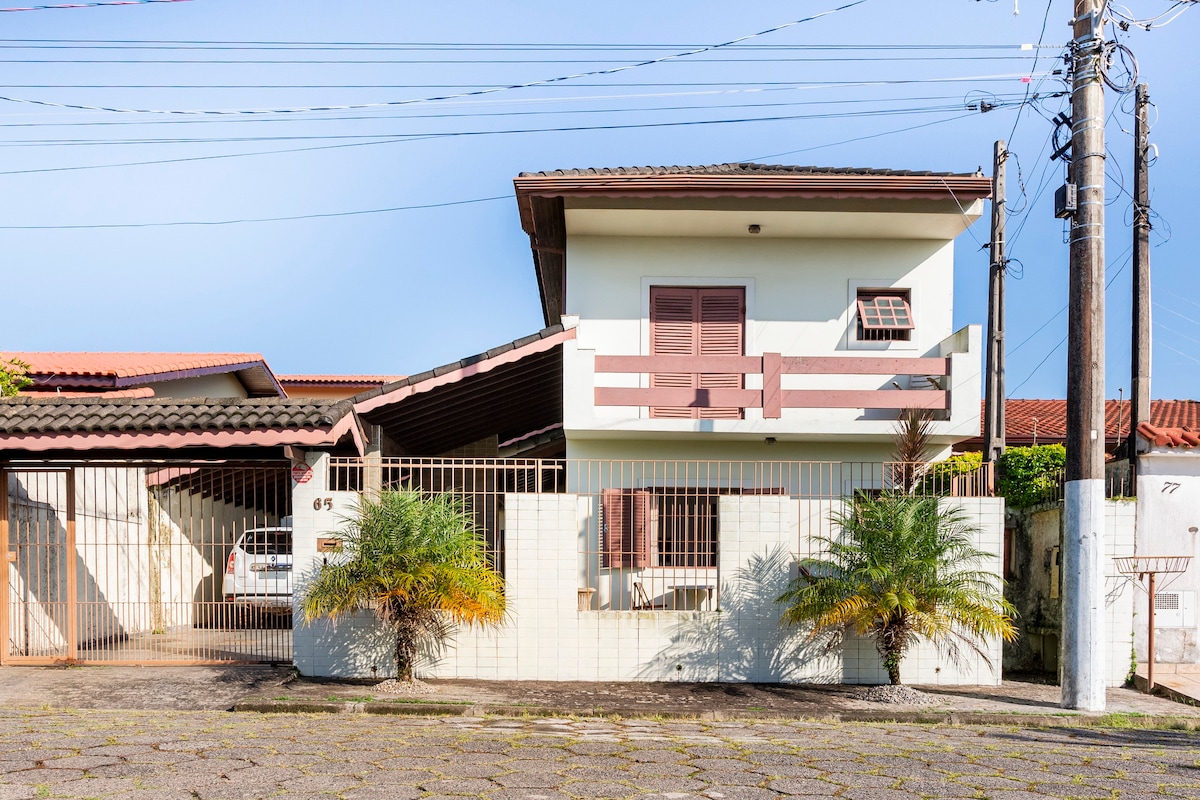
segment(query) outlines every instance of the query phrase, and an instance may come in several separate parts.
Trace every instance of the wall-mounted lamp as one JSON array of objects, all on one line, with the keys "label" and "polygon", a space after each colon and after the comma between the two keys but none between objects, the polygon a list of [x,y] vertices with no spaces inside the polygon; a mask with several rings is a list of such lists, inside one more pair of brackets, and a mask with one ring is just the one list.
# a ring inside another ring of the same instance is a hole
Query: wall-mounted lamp
[{"label": "wall-mounted lamp", "polygon": [[757,224],[750,224],[747,229],[749,234],[759,234],[761,231],[761,226]]},{"label": "wall-mounted lamp", "polygon": [[777,441],[775,437],[765,437],[764,441],[766,445],[771,446],[776,445]]}]

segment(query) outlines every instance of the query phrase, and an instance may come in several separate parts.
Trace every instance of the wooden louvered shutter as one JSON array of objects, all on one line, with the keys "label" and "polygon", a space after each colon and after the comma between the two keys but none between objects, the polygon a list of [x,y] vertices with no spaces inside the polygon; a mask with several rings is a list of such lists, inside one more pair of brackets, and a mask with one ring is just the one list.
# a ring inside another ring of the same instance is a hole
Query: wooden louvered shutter
[{"label": "wooden louvered shutter", "polygon": [[604,489],[601,494],[602,518],[601,566],[606,568],[625,567],[647,568],[650,564],[649,525],[651,497],[648,491],[628,489]]},{"label": "wooden louvered shutter", "polygon": [[[696,289],[669,287],[650,287],[650,355],[695,356],[699,354],[699,343],[698,339],[699,295]],[[696,384],[694,375],[686,373],[651,373],[649,385],[653,388],[694,388]],[[650,407],[650,418],[692,418],[696,416],[695,409],[686,407]]]},{"label": "wooden louvered shutter", "polygon": [[[698,289],[699,331],[698,354],[704,356],[743,356],[744,338],[744,289],[738,288]],[[727,374],[700,374],[698,384],[699,388],[743,389],[743,375],[739,373]],[[702,408],[697,409],[700,419],[741,419],[744,413],[741,408]]]}]

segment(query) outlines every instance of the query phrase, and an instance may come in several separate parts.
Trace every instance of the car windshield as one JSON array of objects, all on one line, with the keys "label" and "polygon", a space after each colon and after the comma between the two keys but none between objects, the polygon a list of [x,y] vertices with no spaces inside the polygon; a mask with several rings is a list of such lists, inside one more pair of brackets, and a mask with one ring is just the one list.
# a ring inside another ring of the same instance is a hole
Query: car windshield
[{"label": "car windshield", "polygon": [[247,553],[261,555],[292,555],[292,534],[290,530],[253,530],[247,532],[244,537],[243,548]]}]

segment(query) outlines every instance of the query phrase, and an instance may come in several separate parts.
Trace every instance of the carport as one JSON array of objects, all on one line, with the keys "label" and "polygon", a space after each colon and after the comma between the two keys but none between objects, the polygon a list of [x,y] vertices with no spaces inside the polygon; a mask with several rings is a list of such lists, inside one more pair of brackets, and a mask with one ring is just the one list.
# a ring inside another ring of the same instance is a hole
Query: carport
[{"label": "carport", "polygon": [[256,528],[290,525],[293,486],[308,479],[303,457],[310,448],[345,456],[362,455],[364,436],[349,402],[278,399],[223,400],[10,398],[0,402],[0,541],[6,543],[6,564],[0,571],[0,664],[101,663],[112,664],[291,663],[291,619],[286,615],[249,614],[247,604],[226,602],[223,585],[228,555],[240,535]]}]

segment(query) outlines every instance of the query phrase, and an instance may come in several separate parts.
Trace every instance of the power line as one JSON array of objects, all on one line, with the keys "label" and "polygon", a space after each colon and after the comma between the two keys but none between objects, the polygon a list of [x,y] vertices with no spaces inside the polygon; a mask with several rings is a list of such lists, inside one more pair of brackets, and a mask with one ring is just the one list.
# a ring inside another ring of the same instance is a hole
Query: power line
[{"label": "power line", "polygon": [[414,210],[441,208],[511,199],[511,194],[473,199],[437,203],[351,211],[307,214],[302,215],[208,221],[179,221],[144,223],[91,224],[73,225],[46,225],[0,226],[0,230],[69,230],[114,229],[192,226],[219,226],[249,223],[288,221],[368,215]]},{"label": "power line", "polygon": [[[194,116],[252,116],[272,114],[302,114],[402,106],[474,97],[514,88],[543,87],[539,84],[520,84],[466,92],[438,97],[386,102],[302,107],[283,109],[197,110],[160,110],[134,109],[61,103],[0,95],[0,101],[74,110],[134,114],[160,114]],[[797,90],[806,89],[839,88],[947,83],[1000,81],[1027,78],[1027,73],[982,75],[935,78],[791,82],[785,84],[788,88]],[[599,85],[606,89],[621,84]],[[583,84],[573,88],[587,87],[591,85]]]},{"label": "power line", "polygon": [[[19,49],[109,49],[146,49],[259,50],[280,48],[306,50],[334,50],[357,49],[451,51],[458,50],[481,51],[526,51],[569,50],[608,51],[680,50],[706,47],[706,43],[625,42],[621,43],[581,42],[365,42],[254,40],[166,40],[0,38],[0,48]],[[809,43],[777,44],[744,41],[727,45],[729,50],[826,51],[843,50],[866,51],[902,51],[997,50],[1042,48],[1059,50],[1066,45],[974,43]]]},{"label": "power line", "polygon": [[[564,126],[498,130],[446,131],[413,132],[393,134],[328,134],[190,138],[96,139],[34,139],[0,140],[0,147],[59,147],[182,144],[202,144],[292,141],[326,141],[374,139],[429,139],[462,136],[477,136],[645,128],[698,124],[728,124],[767,121],[846,119],[963,111],[963,106],[957,104],[925,107],[832,112],[723,120],[689,120],[669,122],[636,123],[616,125]],[[684,110],[707,110],[707,107],[691,107]],[[614,109],[610,111],[639,111],[639,109]],[[754,107],[746,105],[732,108]],[[556,112],[566,114],[576,112]]]},{"label": "power line", "polygon": [[81,2],[75,3],[20,7],[0,8],[0,13],[48,10],[59,10],[116,6],[126,6],[159,3],[175,3],[188,2],[192,0],[110,0],[102,2]]},{"label": "power line", "polygon": [[[829,99],[780,103],[701,104],[648,107],[640,107],[627,104],[619,108],[523,110],[495,112],[487,112],[380,115],[327,116],[308,118],[285,116],[280,117],[220,119],[190,118],[47,122],[0,123],[0,128],[94,127],[217,124],[318,123],[352,121],[371,121],[490,117],[617,113],[683,110],[710,110],[744,108],[858,105],[869,103],[888,103],[959,100],[961,95],[935,95],[906,97]],[[667,97],[720,97],[742,93],[742,89],[733,91],[658,93],[567,98],[553,98],[561,102],[581,100],[656,99]],[[1020,95],[988,95],[1001,107],[1019,99]],[[749,94],[762,95],[762,91],[752,90]],[[965,100],[957,107],[968,108]]]},{"label": "power line", "polygon": [[[106,164],[24,169],[20,170],[0,171],[0,175],[16,175],[73,171],[122,167],[192,162],[223,159],[360,147],[460,136],[477,136],[503,134],[518,134],[540,132],[567,132],[661,128],[700,125],[713,125],[789,121],[806,118],[807,114],[739,119],[665,122],[600,126],[587,126],[497,131],[482,131],[419,135],[408,135],[364,142],[355,142],[245,153],[219,154],[168,159]],[[959,119],[965,116],[974,116],[973,113],[952,118]]]},{"label": "power line", "polygon": [[[691,49],[602,70],[596,70],[500,87],[427,98],[341,106],[337,110],[394,106],[446,100],[491,93],[533,87],[602,75],[610,75],[714,51],[828,16],[861,5],[869,0],[853,0],[840,6],[721,43]],[[68,104],[50,103],[46,101],[24,100],[13,98],[0,98],[14,102],[24,102],[56,107],[124,113],[203,114],[235,114],[298,113],[304,111],[317,111],[336,110],[327,107],[317,107],[305,109],[253,109],[227,111],[205,110],[182,111],[178,110],[126,109]]]},{"label": "power line", "polygon": [[[357,59],[140,59],[78,59],[0,58],[0,64],[97,64],[133,66],[152,65],[299,65],[375,66],[380,65],[438,65],[457,66],[461,65],[596,64],[625,64],[626,60],[592,58],[582,59]],[[763,64],[772,65],[794,63],[987,61],[1036,61],[1036,55],[961,56],[889,56],[873,57],[851,56],[733,58],[689,58],[685,64],[707,63],[730,64]]]},{"label": "power line", "polygon": [[[435,208],[508,199],[511,195],[503,195],[467,200],[425,205],[393,207],[389,208],[262,218],[252,218],[216,221],[176,221],[153,223],[130,223],[75,225],[37,225],[0,226],[0,230],[65,230],[194,226],[209,226],[353,216],[394,212],[427,208]],[[965,118],[970,114],[899,129],[891,130],[854,138],[812,146],[795,152],[815,150],[899,133]]]}]

